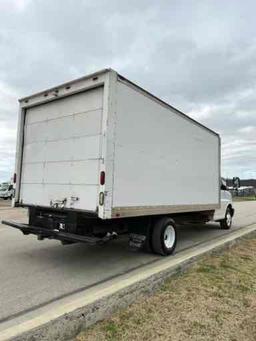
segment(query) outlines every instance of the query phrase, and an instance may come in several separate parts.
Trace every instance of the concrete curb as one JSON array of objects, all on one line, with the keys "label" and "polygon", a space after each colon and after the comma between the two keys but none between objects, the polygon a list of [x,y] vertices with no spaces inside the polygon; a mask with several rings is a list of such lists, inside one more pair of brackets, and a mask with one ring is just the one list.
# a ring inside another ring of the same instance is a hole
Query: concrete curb
[{"label": "concrete curb", "polygon": [[204,243],[179,253],[176,256],[164,258],[152,264],[146,265],[142,268],[138,269],[109,281],[79,293],[61,302],[57,302],[47,310],[42,311],[36,315],[22,321],[12,321],[13,324],[0,332],[0,341],[7,340],[66,340],[71,339],[82,330],[100,320],[109,316],[116,310],[126,307],[143,294],[153,292],[162,284],[164,280],[172,275],[185,270],[200,257],[208,253],[215,252],[234,244],[241,238],[246,237],[256,234],[256,224],[254,224],[240,229],[223,236],[217,238],[212,241]]}]

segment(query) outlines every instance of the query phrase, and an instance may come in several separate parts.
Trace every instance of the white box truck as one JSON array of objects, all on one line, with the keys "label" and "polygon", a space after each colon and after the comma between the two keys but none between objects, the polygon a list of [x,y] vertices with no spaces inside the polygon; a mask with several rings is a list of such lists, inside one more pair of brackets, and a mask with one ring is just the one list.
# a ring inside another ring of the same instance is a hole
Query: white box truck
[{"label": "white box truck", "polygon": [[194,222],[206,222],[215,218],[222,223],[222,227],[227,228],[234,211],[229,197],[225,197],[225,205],[221,209],[220,172],[220,139],[219,135],[133,83],[111,69],[104,70],[33,95],[20,100],[16,161],[16,188],[14,206],[28,207],[29,213],[29,224],[22,224],[17,222],[5,221],[7,225],[20,229],[24,234],[36,234],[38,239],[51,238],[61,240],[63,244],[75,242],[102,243],[121,233],[129,233],[131,245],[139,247],[144,246],[159,254],[166,255],[173,253],[176,243],[176,230],[175,223]]}]

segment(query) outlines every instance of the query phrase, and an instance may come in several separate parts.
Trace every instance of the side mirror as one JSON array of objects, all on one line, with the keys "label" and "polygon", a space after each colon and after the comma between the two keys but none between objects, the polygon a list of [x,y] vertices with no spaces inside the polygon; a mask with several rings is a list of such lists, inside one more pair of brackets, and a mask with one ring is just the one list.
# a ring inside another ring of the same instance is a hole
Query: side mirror
[{"label": "side mirror", "polygon": [[241,186],[241,182],[239,177],[234,177],[232,181],[233,181],[233,187],[237,189]]},{"label": "side mirror", "polygon": [[221,184],[221,190],[227,190],[227,187],[223,184]]}]

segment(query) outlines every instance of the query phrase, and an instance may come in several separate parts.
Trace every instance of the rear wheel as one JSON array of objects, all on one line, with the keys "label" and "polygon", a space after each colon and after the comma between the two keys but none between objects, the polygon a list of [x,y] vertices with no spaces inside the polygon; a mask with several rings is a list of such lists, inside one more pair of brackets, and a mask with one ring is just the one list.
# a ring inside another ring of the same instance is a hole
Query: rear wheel
[{"label": "rear wheel", "polygon": [[166,218],[162,218],[156,222],[153,228],[152,235],[152,246],[153,252],[164,256],[172,254],[174,252],[177,240],[177,236],[175,223],[174,222],[171,218],[165,217]]},{"label": "rear wheel", "polygon": [[232,225],[232,212],[229,206],[226,211],[225,217],[224,219],[220,221],[220,225],[221,229],[230,229]]}]

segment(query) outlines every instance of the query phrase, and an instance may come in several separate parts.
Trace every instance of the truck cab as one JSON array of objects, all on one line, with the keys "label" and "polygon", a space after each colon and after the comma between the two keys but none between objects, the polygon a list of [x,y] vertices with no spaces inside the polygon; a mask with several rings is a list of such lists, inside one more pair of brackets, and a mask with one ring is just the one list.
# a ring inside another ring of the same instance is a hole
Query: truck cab
[{"label": "truck cab", "polygon": [[234,215],[234,210],[232,200],[232,196],[228,189],[227,184],[226,186],[226,182],[222,177],[220,187],[221,202],[221,206],[220,208],[215,210],[213,220],[220,223],[222,229],[230,229],[232,225],[232,219]]}]

